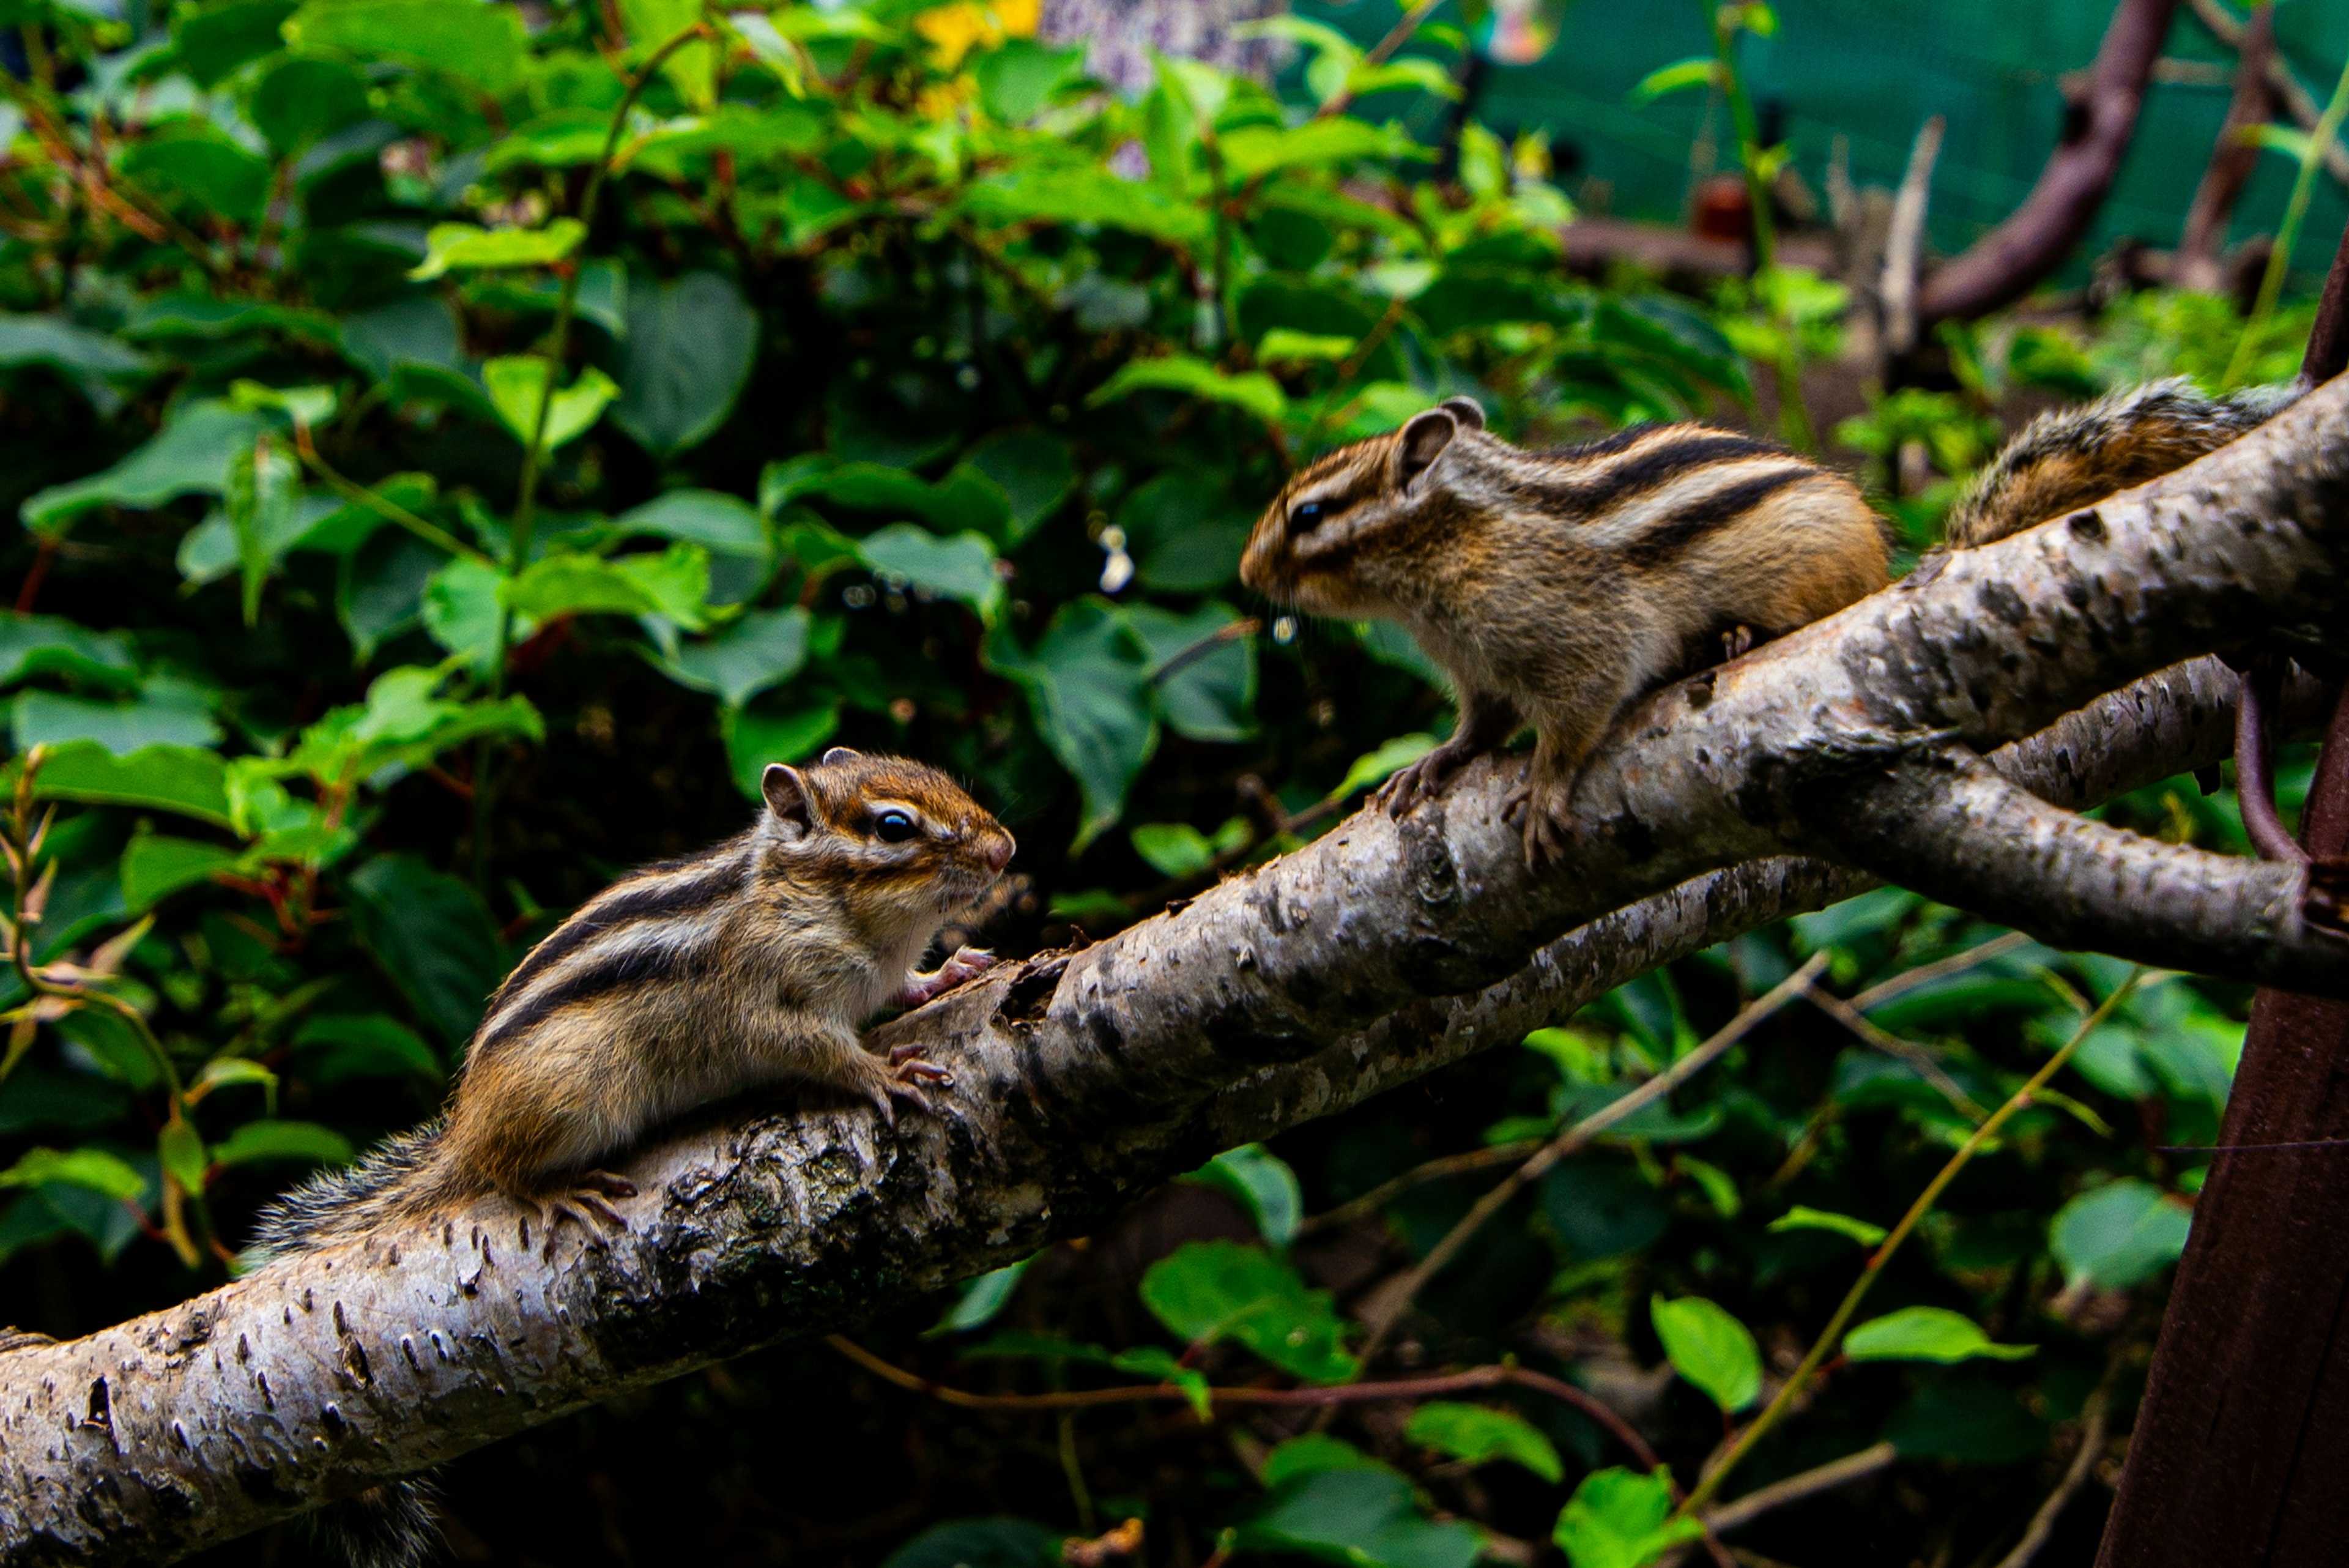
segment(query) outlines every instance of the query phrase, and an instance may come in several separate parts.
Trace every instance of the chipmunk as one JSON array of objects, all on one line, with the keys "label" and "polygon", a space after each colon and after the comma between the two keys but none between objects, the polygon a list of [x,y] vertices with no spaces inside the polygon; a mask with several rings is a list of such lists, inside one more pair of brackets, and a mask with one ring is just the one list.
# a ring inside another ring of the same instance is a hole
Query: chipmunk
[{"label": "chipmunk", "polygon": [[[944,774],[916,763],[834,748],[807,769],[772,764],[762,774],[763,812],[748,831],[699,855],[647,867],[596,896],[533,949],[495,992],[470,1044],[446,1115],[381,1146],[351,1168],[312,1179],[264,1214],[247,1260],[256,1262],[378,1232],[494,1190],[534,1210],[550,1229],[563,1218],[623,1223],[607,1200],[636,1189],[595,1165],[657,1124],[696,1106],[793,1078],[817,1080],[871,1101],[894,1126],[896,1098],[932,1109],[921,1085],[951,1083],[949,1073],[901,1045],[885,1061],[861,1047],[857,1027],[885,1005],[921,1003],[986,970],[992,955],[965,947],[932,972],[914,968],[947,919],[973,903],[1001,874],[1016,848],[1012,835]],[[418,1478],[381,1485],[330,1508],[322,1524],[357,1568],[413,1568],[436,1540],[429,1480]]]},{"label": "chipmunk", "polygon": [[1397,817],[1468,761],[1531,722],[1537,739],[1526,778],[1506,799],[1505,813],[1520,813],[1529,865],[1558,853],[1571,832],[1568,799],[1578,769],[1619,712],[1635,697],[1726,649],[1733,652],[1829,614],[1887,583],[1889,550],[1885,527],[1850,481],[1770,442],[1693,424],[1636,428],[1581,447],[1537,453],[1488,435],[1479,404],[1454,397],[1393,431],[1334,451],[1293,477],[1255,525],[1239,569],[1247,587],[1318,614],[1398,620],[1450,674],[1460,712],[1454,736],[1387,782],[1378,798]]},{"label": "chipmunk", "polygon": [[[1451,676],[1461,713],[1454,736],[1382,785],[1378,800],[1398,817],[1468,761],[1530,722],[1537,740],[1526,781],[1506,797],[1505,811],[1522,811],[1528,863],[1557,854],[1570,831],[1569,796],[1579,765],[1630,701],[1664,681],[1833,612],[1887,583],[1887,528],[1849,480],[1773,443],[1696,424],[1638,427],[1578,448],[1528,452],[1488,435],[1475,400],[1454,397],[1391,432],[1330,452],[1293,477],[1255,525],[1240,567],[1244,584],[1320,615],[1387,618],[1403,624]],[[2179,378],[2115,394],[2081,408],[2043,415],[1999,452],[1954,507],[1946,531],[1952,548],[1985,545],[2182,466],[2262,423],[2298,396],[2292,388],[2257,389],[2214,400]]]}]

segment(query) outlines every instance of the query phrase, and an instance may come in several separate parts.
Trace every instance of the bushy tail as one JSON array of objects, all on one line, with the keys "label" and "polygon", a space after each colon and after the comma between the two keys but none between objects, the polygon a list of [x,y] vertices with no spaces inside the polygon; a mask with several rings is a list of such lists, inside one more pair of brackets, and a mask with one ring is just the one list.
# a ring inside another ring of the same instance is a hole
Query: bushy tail
[{"label": "bushy tail", "polygon": [[2250,389],[2214,400],[2180,377],[2116,393],[2086,405],[2042,415],[2003,448],[1975,479],[1950,514],[1946,531],[1950,545],[1962,548],[1989,544],[2181,467],[2262,423],[2294,400],[2298,393],[2288,387]]},{"label": "bushy tail", "polygon": [[436,1156],[444,1121],[439,1117],[382,1142],[345,1169],[319,1173],[275,1201],[258,1217],[254,1238],[240,1262],[248,1270],[275,1259],[359,1235],[399,1215],[410,1213],[443,1196],[448,1179],[445,1166]]},{"label": "bushy tail", "polygon": [[356,1568],[423,1568],[442,1540],[435,1513],[440,1490],[429,1474],[383,1483],[310,1514],[309,1526],[314,1536]]}]

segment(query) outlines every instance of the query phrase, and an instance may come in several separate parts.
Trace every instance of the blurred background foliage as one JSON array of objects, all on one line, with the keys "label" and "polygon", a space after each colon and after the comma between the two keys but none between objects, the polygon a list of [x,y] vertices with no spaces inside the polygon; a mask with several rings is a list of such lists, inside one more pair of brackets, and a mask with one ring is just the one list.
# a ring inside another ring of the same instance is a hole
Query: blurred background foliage
[{"label": "blurred background foliage", "polygon": [[[0,500],[18,515],[0,626],[18,929],[0,1102],[0,1300],[24,1327],[71,1335],[217,1282],[274,1190],[434,1110],[486,996],[519,953],[616,873],[739,829],[761,765],[844,742],[950,767],[1019,834],[1019,874],[970,933],[1014,953],[1110,931],[1321,831],[1450,725],[1447,694],[1425,657],[1391,628],[1299,623],[1239,594],[1234,569],[1251,517],[1294,462],[1464,392],[1530,443],[1694,415],[1753,423],[1756,370],[1836,364],[1844,291],[1783,269],[1701,297],[1565,270],[1557,233],[1573,215],[1540,134],[1501,137],[1454,106],[1472,16],[1410,12],[1387,47],[1299,15],[1250,25],[1267,81],[1169,56],[1112,92],[1022,5],[866,0],[725,13],[669,0],[510,7],[460,0],[212,0],[174,9],[11,0],[0,122]],[[1630,1568],[1688,1548],[1673,1500],[1779,1394],[1866,1262],[1953,1149],[1977,1154],[1721,1498],[1889,1442],[1891,1463],[1737,1530],[1743,1562],[1991,1563],[2013,1544],[2099,1409],[2132,1399],[2210,1139],[2240,1044],[2243,994],[2061,953],[1889,889],[1661,970],[1515,1047],[1211,1166],[1114,1224],[845,1344],[750,1356],[473,1456],[450,1472],[450,1551],[462,1562],[1040,1563],[1309,1559],[1417,1568],[1492,1560]],[[1856,389],[1836,455],[1863,468],[1912,555],[1931,546],[1954,487],[2029,410],[2171,372],[2220,383],[2245,325],[2227,300],[2158,291],[1944,331],[1936,384]],[[1773,987],[1718,1063],[1510,1193],[1409,1301],[1403,1281],[1512,1164],[1678,1062]],[[2142,832],[2241,850],[2232,795],[2176,780],[2107,808]],[[1365,1404],[1216,1404],[1210,1389],[1303,1390],[1456,1372],[1451,1393]],[[2308,313],[2291,306],[2255,325],[2254,373],[2289,374]],[[957,1411],[889,1381],[913,1366],[1016,1404]],[[2068,1042],[2062,1076],[1989,1137],[1983,1123]],[[2085,1562],[2101,1504],[2083,1501],[2044,1559]],[[220,1561],[309,1562],[289,1530],[224,1550]],[[1131,1385],[1132,1404],[1056,1409],[1055,1390]],[[2310,772],[2297,751],[2282,766],[2289,817]]]}]

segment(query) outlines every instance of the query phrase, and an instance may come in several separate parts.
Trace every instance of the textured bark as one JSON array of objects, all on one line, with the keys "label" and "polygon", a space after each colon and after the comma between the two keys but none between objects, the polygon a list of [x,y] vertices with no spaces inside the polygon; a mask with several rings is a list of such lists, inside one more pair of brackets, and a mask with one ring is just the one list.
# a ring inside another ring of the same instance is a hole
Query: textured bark
[{"label": "textured bark", "polygon": [[2063,137],[2022,206],[1965,252],[1927,276],[1917,308],[1920,327],[1942,319],[1976,317],[2015,301],[2061,265],[2091,226],[2128,150],[2150,75],[2175,14],[2177,0],[2119,0],[2081,98],[2073,104]]},{"label": "textured bark", "polygon": [[[1658,695],[1624,722],[1583,779],[1576,805],[1591,827],[1566,867],[1533,874],[1498,808],[1519,764],[1489,761],[1402,823],[1365,812],[1305,848],[1092,948],[1005,969],[876,1033],[875,1046],[918,1039],[958,1076],[939,1114],[882,1128],[867,1110],[716,1111],[667,1131],[622,1167],[642,1194],[621,1203],[627,1228],[591,1247],[574,1229],[548,1237],[497,1200],[398,1233],[289,1259],[185,1304],[69,1343],[0,1355],[0,1563],[160,1562],[719,1357],[824,1330],[1091,1229],[1134,1197],[1220,1149],[1331,1111],[1524,1030],[1660,962],[1871,885],[1870,866],[1893,859],[1917,760],[2033,737],[1992,757],[2002,778],[2066,807],[2219,758],[2230,743],[2232,677],[2197,655],[2282,628],[2319,641],[2339,618],[2349,511],[2349,387],[2322,389],[2264,430],[2169,479],[1999,545],[1942,559],[1835,618]],[[1910,886],[2061,909],[2122,875],[2151,899],[2220,912],[2273,898],[2279,870],[2095,832],[2066,835],[2059,854],[1994,857],[1992,872],[1899,864]],[[2265,941],[2220,954],[2230,969],[2339,984],[2344,947],[2282,919]]]},{"label": "textured bark", "polygon": [[[2175,1284],[2098,1563],[2101,1568],[2280,1568],[2339,1562],[2349,1523],[2349,1250],[2341,1245],[2349,1206],[2349,1002],[2263,991],[2255,1001],[2242,1060],[2217,1142],[2225,1151],[2214,1157]],[[2349,696],[2345,696],[2320,763],[2302,843],[2313,856],[2349,853]]]}]

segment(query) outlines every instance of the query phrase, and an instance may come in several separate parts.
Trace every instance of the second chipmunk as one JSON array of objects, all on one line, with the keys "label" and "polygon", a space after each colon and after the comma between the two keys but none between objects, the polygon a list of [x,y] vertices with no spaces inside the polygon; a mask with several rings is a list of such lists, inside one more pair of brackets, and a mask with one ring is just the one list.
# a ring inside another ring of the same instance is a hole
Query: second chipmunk
[{"label": "second chipmunk", "polygon": [[[1272,598],[1324,616],[1386,618],[1403,625],[1451,678],[1460,715],[1453,736],[1384,784],[1378,799],[1398,817],[1468,761],[1531,724],[1537,739],[1525,780],[1507,797],[1506,810],[1521,812],[1528,863],[1557,854],[1574,833],[1570,796],[1579,768],[1630,701],[1671,680],[1835,612],[1888,583],[1887,528],[1849,479],[1772,442],[1696,424],[1638,427],[1577,448],[1528,452],[1490,435],[1475,401],[1454,397],[1390,432],[1332,452],[1294,475],[1256,524],[1239,568],[1243,583]],[[1985,544],[2191,462],[2273,415],[2289,396],[2268,389],[2214,400],[2173,379],[2043,417],[2001,451],[1952,513],[1948,535],[1960,548]]]}]

